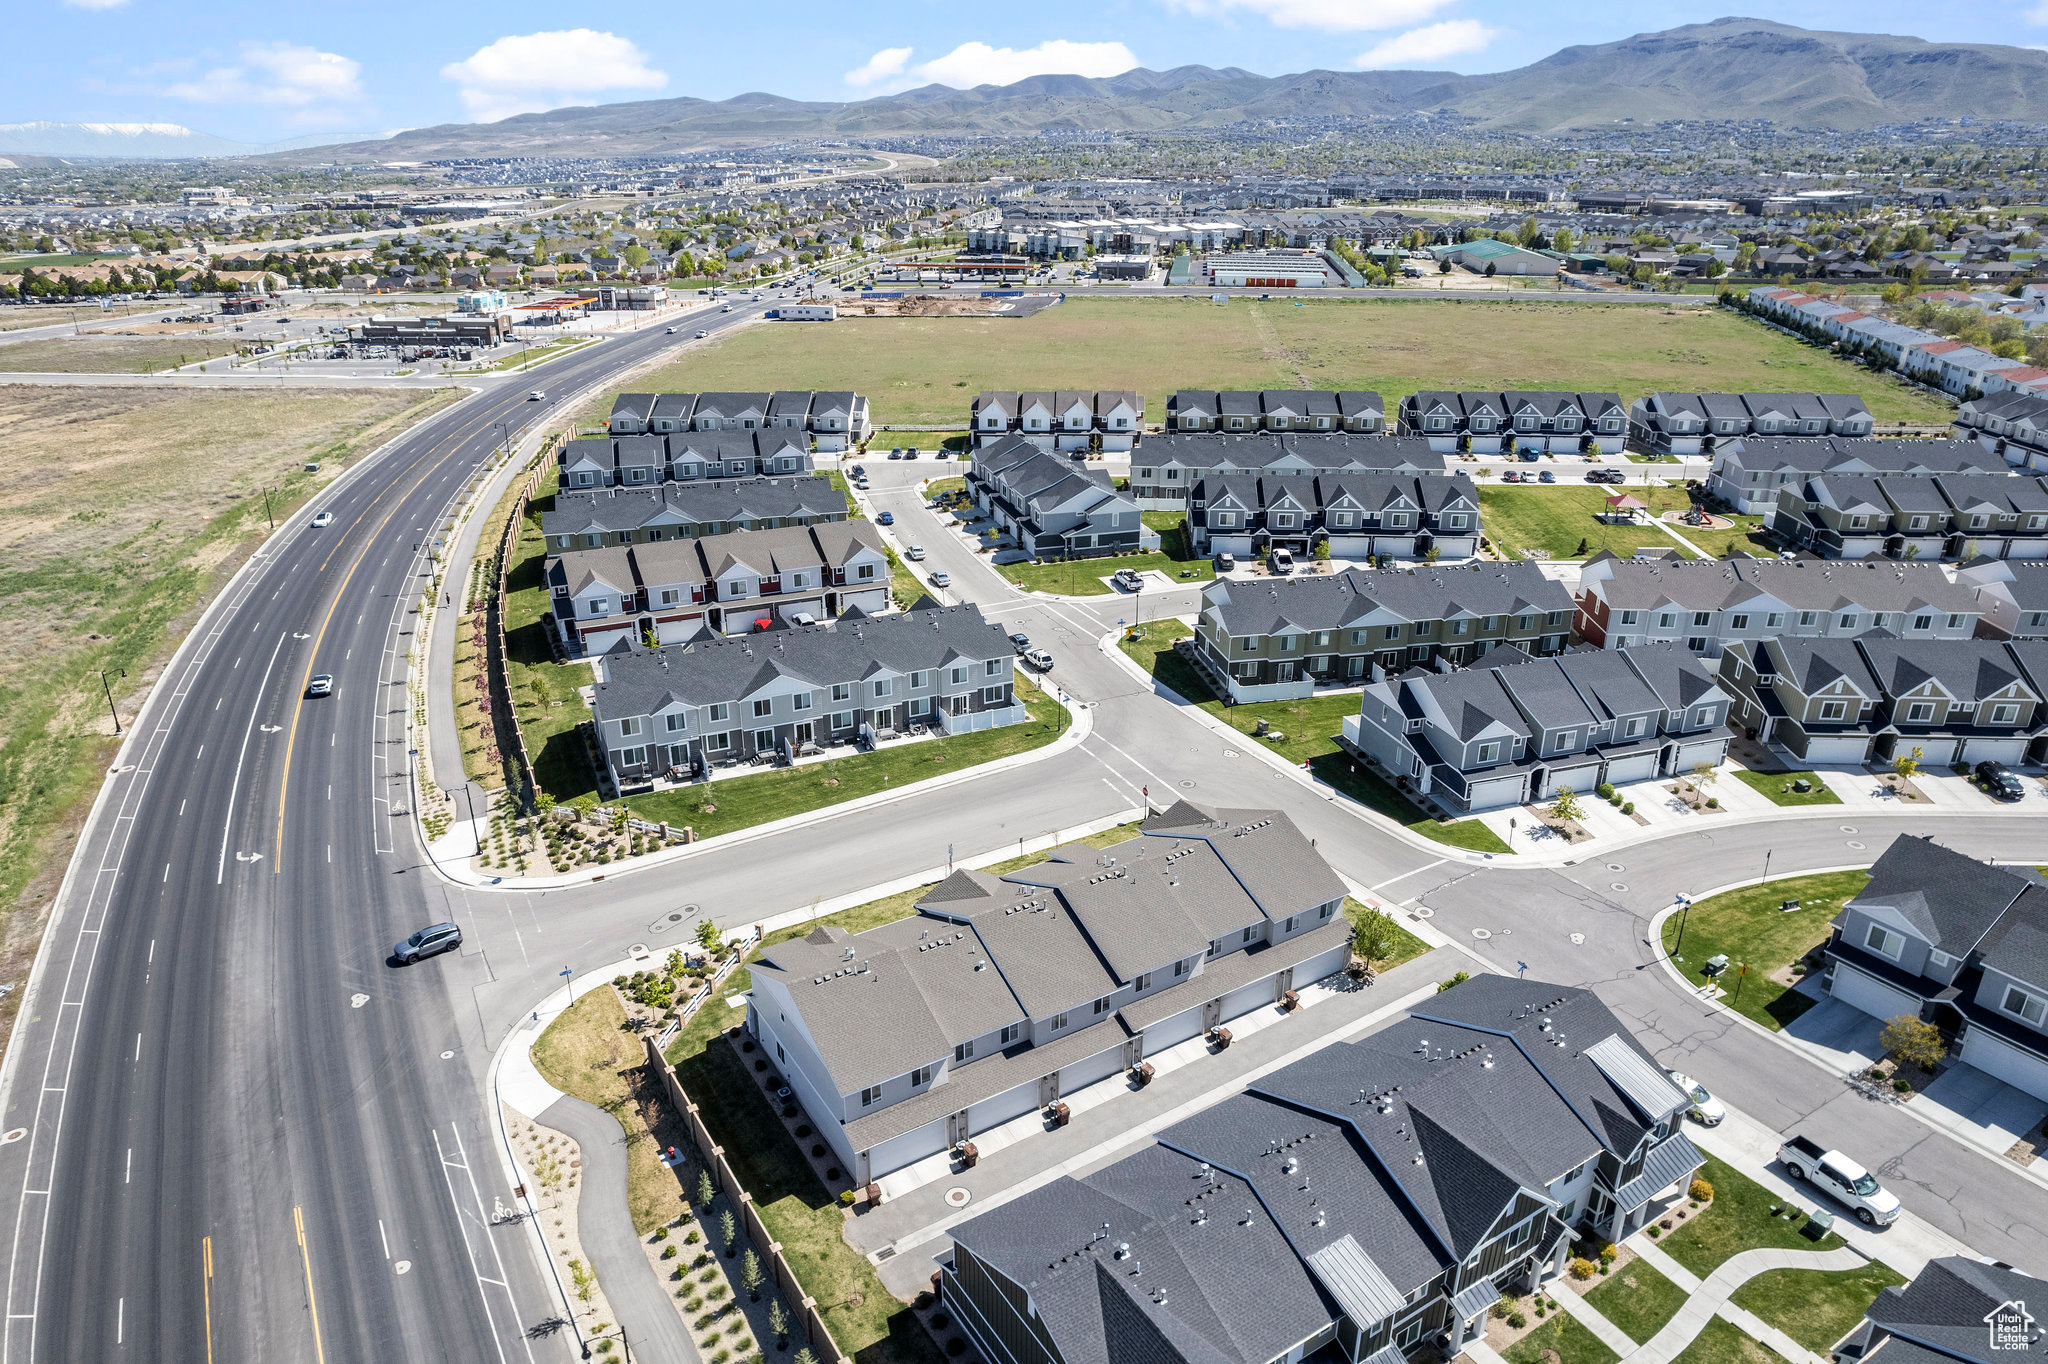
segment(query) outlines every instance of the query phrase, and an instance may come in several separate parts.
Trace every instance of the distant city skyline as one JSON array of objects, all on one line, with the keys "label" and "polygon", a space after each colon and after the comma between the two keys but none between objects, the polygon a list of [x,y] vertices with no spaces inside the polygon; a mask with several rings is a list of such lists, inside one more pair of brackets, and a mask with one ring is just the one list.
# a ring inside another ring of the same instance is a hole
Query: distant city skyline
[{"label": "distant city skyline", "polygon": [[[1013,18],[886,0],[854,7],[799,0],[767,10],[665,14],[619,13],[585,27],[565,27],[559,9],[516,0],[484,12],[444,5],[399,6],[380,0],[329,11],[281,11],[234,0],[206,7],[141,0],[65,0],[37,17],[47,51],[80,54],[75,60],[16,63],[0,100],[0,122],[171,122],[211,135],[259,145],[324,133],[351,137],[443,123],[485,122],[561,106],[689,96],[717,101],[753,91],[812,101],[853,101],[933,83],[962,88],[1060,72],[1103,77],[1136,67],[1237,66],[1270,76],[1311,69],[1424,69],[1475,73],[1518,68],[1572,44],[1600,43],[1720,16],[1661,3],[1621,13],[1544,0],[1114,0],[1103,6],[1060,0]],[[1903,34],[1939,41],[2048,46],[2048,0],[2013,9],[1972,0],[1935,10],[1891,0],[1855,5],[1829,0],[1794,1],[1763,16],[1806,28]],[[249,34],[240,40],[207,42],[200,34]]]}]

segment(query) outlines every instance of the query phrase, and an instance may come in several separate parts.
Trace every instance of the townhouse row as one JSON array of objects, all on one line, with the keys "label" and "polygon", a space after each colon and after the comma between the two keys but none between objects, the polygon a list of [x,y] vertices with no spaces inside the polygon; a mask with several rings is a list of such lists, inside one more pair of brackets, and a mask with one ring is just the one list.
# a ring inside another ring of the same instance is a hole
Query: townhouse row
[{"label": "townhouse row", "polygon": [[1441,557],[1461,560],[1477,553],[1482,532],[1479,493],[1469,478],[1352,473],[1303,477],[1272,475],[1211,475],[1197,482],[1190,491],[1187,523],[1193,550],[1204,557],[1225,551],[1238,556],[1260,556],[1275,548],[1305,555],[1325,546],[1331,559],[1354,561],[1375,557]]},{"label": "townhouse row", "polygon": [[1962,559],[1989,558],[2038,559],[2048,555],[2048,482],[2007,473],[1926,476],[1825,475],[1779,489],[1777,502],[1765,522],[1790,544],[1830,559]]},{"label": "townhouse row", "polygon": [[705,775],[712,766],[759,759],[784,761],[831,744],[865,746],[922,729],[952,734],[1018,723],[1028,716],[1014,693],[1013,649],[1002,629],[971,604],[940,606],[926,598],[909,612],[875,617],[846,612],[839,621],[729,638],[705,635],[686,643],[647,647],[631,634],[599,658],[592,719],[611,783],[619,790]]},{"label": "townhouse row", "polygon": [[982,391],[970,405],[970,429],[976,447],[1016,436],[1041,449],[1073,452],[1090,450],[1125,451],[1132,449],[1143,427],[1144,398],[1133,391]]},{"label": "townhouse row", "polygon": [[1296,431],[1380,434],[1385,431],[1385,410],[1381,395],[1374,391],[1267,390],[1211,391],[1182,389],[1169,396],[1164,429],[1179,432],[1280,433]]},{"label": "townhouse row", "polygon": [[1743,513],[1767,514],[1777,505],[1779,492],[1824,475],[1915,477],[1966,474],[2003,474],[2011,472],[2005,459],[1976,442],[1964,439],[1886,439],[1831,437],[1801,438],[1753,437],[1732,439],[1717,446],[1705,489]]},{"label": "townhouse row", "polygon": [[1682,774],[1700,763],[1719,765],[1733,736],[1726,723],[1733,700],[1703,660],[1672,644],[1648,644],[1609,650],[1582,648],[1539,659],[1512,647],[1496,648],[1472,665],[1451,672],[1420,668],[1394,676],[1376,668],[1362,692],[1359,714],[1345,717],[1341,742],[1417,793],[1460,813],[1529,804],[1551,798],[1564,788],[1587,793],[1606,783],[1620,784]]},{"label": "townhouse row", "polygon": [[1399,409],[1398,434],[1426,438],[1434,450],[1497,454],[1506,452],[1621,453],[1628,435],[1628,414],[1617,394],[1551,391],[1473,392],[1419,391],[1404,398]]},{"label": "townhouse row", "polygon": [[1092,558],[1158,547],[1157,535],[1144,529],[1138,503],[1101,469],[1050,453],[1026,436],[1013,434],[974,448],[964,479],[965,488],[977,507],[1022,550],[1039,559]]},{"label": "townhouse row", "polygon": [[848,520],[847,496],[823,476],[723,479],[691,483],[669,483],[642,488],[608,487],[560,490],[542,515],[542,536],[550,552],[709,537],[736,532]]},{"label": "townhouse row", "polygon": [[1130,492],[1143,510],[1188,511],[1192,487],[1207,476],[1252,475],[1277,478],[1309,478],[1322,475],[1448,476],[1453,471],[1446,453],[1433,449],[1425,438],[1358,434],[1186,432],[1170,431],[1149,437],[1131,456]]},{"label": "townhouse row", "polygon": [[1412,1355],[1451,1358],[1480,1336],[1501,1297],[1533,1292],[1563,1271],[1575,1237],[1620,1241],[1676,1198],[1705,1159],[1681,1129],[1688,1102],[1647,1051],[1591,992],[1537,981],[1483,975],[1448,990],[1357,1042],[1332,1044],[1255,1079],[1242,1091],[1165,1127],[1137,1151],[1085,1176],[1062,1176],[954,1226],[939,1280],[941,1299],[983,1358],[1033,1364],[1086,1360],[1205,1364],[1284,1364],[1305,1359],[1401,1364]]},{"label": "townhouse row", "polygon": [[2006,390],[1965,401],[1959,406],[1956,422],[1957,432],[2013,466],[2030,473],[2048,472],[2048,393]]},{"label": "townhouse row", "polygon": [[1930,332],[1860,312],[1845,305],[1783,287],[1757,286],[1746,295],[1751,311],[1798,330],[1871,355],[1903,373],[1959,397],[1992,391],[2006,374],[2024,374],[2033,385],[2048,381],[2048,375],[2025,364]]},{"label": "townhouse row", "polygon": [[682,643],[704,634],[745,634],[782,624],[804,626],[856,611],[872,616],[889,611],[891,571],[879,530],[863,519],[566,551],[545,561],[553,627],[570,656],[602,653],[629,637],[660,644]]},{"label": "townhouse row", "polygon": [[783,430],[761,430],[742,433],[690,433],[577,439],[565,443],[558,453],[558,486],[563,489],[642,487],[744,477],[795,476],[812,472],[813,464],[806,436]]},{"label": "townhouse row", "polygon": [[867,398],[855,392],[780,391],[763,393],[622,393],[615,399],[607,427],[613,436],[770,429],[805,433],[820,451],[837,452],[865,442],[873,431]]},{"label": "townhouse row", "polygon": [[1773,393],[1753,394],[1658,392],[1637,399],[1629,409],[1629,438],[1640,450],[1682,456],[1712,453],[1726,442],[1747,437],[1870,437],[1875,421],[1861,396],[1850,394]]}]

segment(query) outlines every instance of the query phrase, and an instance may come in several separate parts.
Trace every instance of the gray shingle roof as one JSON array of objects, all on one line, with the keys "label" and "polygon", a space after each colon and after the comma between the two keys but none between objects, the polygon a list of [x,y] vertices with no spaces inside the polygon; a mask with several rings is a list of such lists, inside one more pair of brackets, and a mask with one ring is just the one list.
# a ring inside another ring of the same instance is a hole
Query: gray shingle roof
[{"label": "gray shingle roof", "polygon": [[1959,701],[1975,702],[2023,681],[2020,670],[2009,650],[2000,642],[1988,640],[1904,640],[1867,635],[1856,642],[1887,693],[1896,697],[1933,679]]},{"label": "gray shingle roof", "polygon": [[1966,956],[2030,883],[2010,869],[1992,866],[1937,844],[1931,838],[1911,835],[1897,838],[1872,867],[1871,878],[1863,890],[1849,902],[1849,906],[1884,905],[1897,911],[1929,942],[1954,956]]},{"label": "gray shingle roof", "polygon": [[750,520],[839,517],[846,516],[846,497],[823,475],[759,477],[662,484],[657,488],[602,488],[562,490],[555,495],[553,506],[541,515],[544,536],[593,532],[617,533],[637,529],[668,513],[697,524]]},{"label": "gray shingle roof", "polygon": [[1204,589],[1204,611],[1214,610],[1224,630],[1234,636],[1271,634],[1289,627],[1301,630],[1337,629],[1382,612],[1396,621],[1438,620],[1458,617],[1563,612],[1568,622],[1575,603],[1565,586],[1544,576],[1539,565],[1527,561],[1397,569],[1361,570],[1283,579],[1214,582]]},{"label": "gray shingle roof", "polygon": [[1738,606],[1768,595],[1794,609],[1831,610],[1851,606],[1887,612],[1925,609],[1981,614],[1974,587],[1953,582],[1940,564],[1796,560],[1644,561],[1613,559],[1600,561],[1604,576],[1592,586],[1615,609],[1648,609],[1667,604],[1699,611]]},{"label": "gray shingle roof", "polygon": [[[1146,437],[1137,462],[1160,467],[1174,462],[1188,469],[1209,470],[1224,466],[1256,472],[1288,458],[1316,469],[1403,472],[1441,474],[1450,472],[1447,455],[1429,448],[1426,438],[1359,433],[1266,433],[1180,432],[1170,431]],[[1253,409],[1243,415],[1257,415]]]},{"label": "gray shingle roof", "polygon": [[2007,1303],[2031,1301],[2038,1316],[2040,1302],[2047,1297],[2042,1281],[2010,1269],[1952,1255],[1931,1261],[1907,1286],[1886,1288],[1867,1311],[1867,1317],[1882,1329],[1953,1358],[1983,1364],[1998,1364],[2015,1359],[2037,1359],[2045,1352],[2038,1336],[2029,1350],[1991,1350],[1986,1315]]}]

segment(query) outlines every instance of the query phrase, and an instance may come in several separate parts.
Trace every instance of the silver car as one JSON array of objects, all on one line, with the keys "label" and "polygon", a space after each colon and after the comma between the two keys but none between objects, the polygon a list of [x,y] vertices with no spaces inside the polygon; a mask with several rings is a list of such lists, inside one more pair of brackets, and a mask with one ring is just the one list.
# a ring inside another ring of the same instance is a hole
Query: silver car
[{"label": "silver car", "polygon": [[422,929],[395,944],[392,955],[402,964],[411,963],[429,956],[458,949],[463,941],[460,926],[452,922],[442,922]]}]

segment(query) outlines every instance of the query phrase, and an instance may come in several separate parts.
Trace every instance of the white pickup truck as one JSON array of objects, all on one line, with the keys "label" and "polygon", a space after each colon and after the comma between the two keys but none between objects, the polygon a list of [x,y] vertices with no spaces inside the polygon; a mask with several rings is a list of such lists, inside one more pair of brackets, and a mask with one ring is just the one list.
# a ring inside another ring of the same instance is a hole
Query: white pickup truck
[{"label": "white pickup truck", "polygon": [[1808,1181],[1848,1206],[1859,1220],[1870,1226],[1885,1226],[1896,1220],[1902,1210],[1899,1199],[1880,1185],[1873,1175],[1838,1151],[1825,1149],[1811,1139],[1793,1135],[1778,1149],[1778,1159],[1792,1179]]}]

